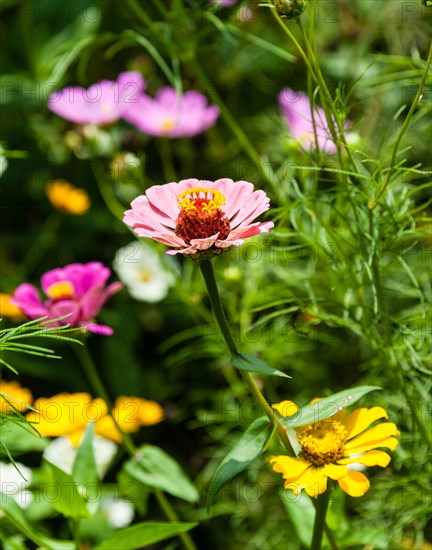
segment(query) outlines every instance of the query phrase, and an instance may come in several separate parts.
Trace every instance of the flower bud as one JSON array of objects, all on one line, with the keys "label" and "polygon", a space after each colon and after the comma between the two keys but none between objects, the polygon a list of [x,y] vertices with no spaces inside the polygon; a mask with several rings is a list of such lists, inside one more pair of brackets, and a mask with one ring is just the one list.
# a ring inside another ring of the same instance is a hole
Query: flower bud
[{"label": "flower bud", "polygon": [[274,0],[274,5],[277,12],[281,17],[285,17],[291,19],[299,17],[303,12],[306,6],[306,0]]}]

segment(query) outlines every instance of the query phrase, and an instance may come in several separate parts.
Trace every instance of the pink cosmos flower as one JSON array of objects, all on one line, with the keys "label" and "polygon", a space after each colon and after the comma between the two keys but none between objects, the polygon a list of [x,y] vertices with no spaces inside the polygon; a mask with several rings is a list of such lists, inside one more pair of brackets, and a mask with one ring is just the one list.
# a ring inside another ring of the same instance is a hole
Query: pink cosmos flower
[{"label": "pink cosmos flower", "polygon": [[105,284],[110,275],[111,271],[100,262],[91,262],[86,264],[70,264],[62,268],[56,268],[45,273],[41,279],[41,286],[48,299],[42,303],[38,290],[32,285],[24,282],[16,289],[11,301],[17,306],[32,320],[46,316],[50,319],[54,319],[69,314],[65,319],[51,323],[50,326],[58,326],[66,324],[76,327],[84,327],[91,332],[110,336],[114,331],[108,326],[94,323],[94,319],[107,299],[121,289],[123,285],[118,282],[112,283],[106,287]]},{"label": "pink cosmos flower", "polygon": [[[297,92],[289,88],[284,88],[279,95],[279,103],[287,120],[291,136],[300,143],[305,150],[311,151],[316,149],[316,143],[311,111],[311,104],[308,96],[302,92]],[[314,116],[318,146],[321,151],[329,153],[334,153],[338,150],[332,139],[325,115],[324,110],[320,107],[316,107]]]},{"label": "pink cosmos flower", "polygon": [[67,87],[60,91],[51,94],[48,101],[48,106],[50,110],[65,119],[78,124],[106,124],[114,122],[121,118],[126,109],[137,105],[139,96],[145,88],[145,81],[138,71],[122,72],[115,81],[104,80],[91,86],[87,89],[75,86]]},{"label": "pink cosmos flower", "polygon": [[254,191],[253,184],[246,181],[234,181],[230,179],[220,179],[214,182],[205,180],[188,179],[177,182],[150,187],[145,194],[138,197],[131,203],[132,209],[125,212],[124,221],[128,226],[132,227],[137,235],[150,238],[174,248],[167,251],[168,254],[193,254],[211,249],[216,253],[233,245],[238,246],[244,243],[244,239],[268,231],[274,226],[273,222],[250,223],[269,208],[269,199],[262,190]]},{"label": "pink cosmos flower", "polygon": [[155,99],[143,94],[140,96],[139,103],[131,106],[124,112],[123,118],[145,133],[152,136],[175,138],[194,136],[201,133],[214,124],[219,115],[219,108],[208,104],[207,98],[199,92],[189,90],[180,96],[175,89],[170,87],[163,87],[157,94]]}]

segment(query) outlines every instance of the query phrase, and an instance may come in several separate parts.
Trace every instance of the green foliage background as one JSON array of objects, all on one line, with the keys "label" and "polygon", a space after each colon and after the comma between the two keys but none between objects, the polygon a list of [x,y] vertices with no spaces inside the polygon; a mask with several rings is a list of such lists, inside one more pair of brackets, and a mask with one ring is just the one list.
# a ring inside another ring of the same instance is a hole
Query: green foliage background
[{"label": "green foliage background", "polygon": [[[24,280],[37,285],[43,272],[68,263],[98,260],[110,266],[118,249],[133,240],[118,214],[151,185],[189,177],[247,179],[266,191],[273,207],[264,218],[275,222],[275,229],[214,260],[221,293],[238,347],[292,376],[292,380],[263,378],[263,390],[271,403],[290,398],[300,404],[362,383],[383,387],[362,399],[365,406],[383,405],[403,434],[390,466],[382,471],[370,470],[371,489],[361,500],[335,494],[328,519],[344,549],[430,548],[430,399],[430,186],[431,82],[428,78],[423,96],[400,145],[395,171],[381,196],[395,141],[419,86],[428,52],[431,14],[420,2],[393,0],[318,1],[315,13],[316,40],[322,72],[333,95],[339,89],[338,114],[350,120],[358,141],[351,147],[361,174],[347,183],[335,156],[318,156],[300,151],[292,144],[276,98],[282,87],[313,91],[303,62],[275,22],[270,9],[246,1],[229,10],[194,0],[110,1],[5,0],[1,5],[1,75],[2,139],[9,165],[0,182],[1,212],[1,292],[11,292]],[[157,247],[177,282],[167,299],[155,306],[135,301],[125,291],[111,299],[99,316],[116,330],[114,337],[92,337],[88,344],[111,395],[138,395],[161,402],[168,413],[165,423],[140,431],[138,442],[159,445],[182,465],[200,492],[199,504],[174,501],[182,520],[201,523],[192,533],[199,548],[262,549],[305,547],[308,540],[305,502],[294,504],[264,460],[258,460],[223,490],[209,516],[205,508],[206,490],[219,463],[258,413],[232,369],[194,261],[164,258],[164,247]],[[197,138],[166,141],[147,137],[122,121],[106,130],[112,145],[101,151],[96,142],[86,158],[77,158],[64,136],[74,126],[51,113],[46,106],[49,93],[68,85],[88,86],[103,79],[114,79],[124,70],[141,70],[151,94],[168,84],[199,90],[223,109],[216,126]],[[60,342],[56,348],[61,360],[23,356],[13,361],[23,383],[38,397],[65,391],[92,391],[71,350]],[[54,211],[44,193],[48,180],[63,178],[89,191],[93,206],[85,216],[73,217]],[[139,173],[125,169],[115,181],[108,165],[120,150],[135,153],[143,164]],[[41,524],[57,536],[65,536],[65,521],[59,515]],[[143,519],[164,519],[152,499],[147,510],[137,507]],[[40,456],[30,452],[19,459],[36,467]],[[116,467],[107,481],[116,482]],[[254,150],[264,168],[257,166]]]}]

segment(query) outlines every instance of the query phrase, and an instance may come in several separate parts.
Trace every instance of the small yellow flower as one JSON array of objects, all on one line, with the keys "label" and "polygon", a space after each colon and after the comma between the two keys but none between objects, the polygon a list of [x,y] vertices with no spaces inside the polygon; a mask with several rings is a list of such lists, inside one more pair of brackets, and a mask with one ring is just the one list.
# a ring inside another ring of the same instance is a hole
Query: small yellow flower
[{"label": "small yellow flower", "polygon": [[49,398],[38,398],[33,405],[37,412],[29,412],[26,417],[30,422],[34,422],[35,429],[43,436],[50,437],[67,436],[74,446],[78,446],[80,442],[82,435],[89,421],[96,420],[106,413],[106,405],[100,400],[95,402],[88,393],[77,393],[71,394],[65,393],[61,393]]},{"label": "small yellow flower", "polygon": [[84,189],[74,187],[72,184],[64,180],[56,180],[48,184],[46,191],[47,196],[53,206],[59,210],[68,214],[79,215],[83,214],[89,210],[90,206],[90,199],[87,193]]},{"label": "small yellow flower", "polygon": [[15,321],[20,321],[25,319],[25,317],[21,310],[16,306],[10,302],[12,296],[4,293],[0,293],[0,319],[4,317],[8,317]]},{"label": "small yellow flower", "polygon": [[[291,490],[297,495],[304,489],[308,495],[316,497],[327,490],[327,478],[337,480],[341,489],[352,497],[362,496],[369,490],[370,484],[365,475],[350,468],[355,464],[386,467],[392,458],[387,453],[376,449],[384,447],[393,451],[399,445],[396,436],[401,434],[394,423],[384,422],[369,428],[372,423],[381,418],[389,418],[387,413],[382,407],[359,408],[347,416],[344,408],[328,419],[296,428],[295,431],[301,450],[297,458],[283,455],[270,457],[269,461],[273,464],[273,470],[283,475],[285,488]],[[297,413],[298,407],[290,401],[283,401],[273,406],[281,415],[287,417]]]},{"label": "small yellow flower", "polygon": [[[75,448],[80,444],[83,434],[89,422],[95,422],[95,433],[117,443],[121,443],[121,437],[112,418],[108,413],[107,404],[100,398],[94,399],[87,393],[62,393],[49,398],[38,398],[33,405],[37,412],[29,412],[26,417],[29,421],[34,422],[34,426],[42,436],[51,437],[67,436]],[[163,420],[163,410],[156,402],[134,397],[118,397],[113,410],[113,415],[123,431],[129,433],[138,431],[142,426],[155,424]]]},{"label": "small yellow flower", "polygon": [[[14,408],[21,412],[27,411],[28,405],[31,405],[33,401],[33,397],[30,390],[21,386],[18,382],[14,381],[7,382],[9,381],[0,380],[0,392],[5,395],[0,395],[0,411],[3,413],[9,413],[14,411]],[[14,406],[12,408],[8,402],[8,401]]]},{"label": "small yellow flower", "polygon": [[[143,426],[147,426],[156,424],[162,421],[164,417],[164,413],[162,407],[156,402],[136,397],[131,397],[121,396],[116,399],[113,411],[113,415],[116,421],[122,430],[127,433],[137,432]],[[111,416],[106,415],[96,423],[95,433],[119,443],[121,440],[121,436]]]}]

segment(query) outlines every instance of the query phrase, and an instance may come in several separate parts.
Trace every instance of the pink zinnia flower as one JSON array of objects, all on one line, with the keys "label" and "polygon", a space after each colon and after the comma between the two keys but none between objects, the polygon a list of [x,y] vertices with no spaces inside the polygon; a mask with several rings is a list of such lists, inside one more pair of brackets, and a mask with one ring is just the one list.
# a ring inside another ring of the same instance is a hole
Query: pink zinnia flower
[{"label": "pink zinnia flower", "polygon": [[91,86],[87,89],[75,86],[65,88],[60,91],[51,94],[48,101],[48,106],[50,110],[65,119],[78,124],[106,124],[114,122],[121,118],[126,109],[137,105],[139,96],[145,88],[145,81],[138,71],[122,72],[115,81],[104,80]]},{"label": "pink zinnia flower", "polygon": [[122,284],[118,282],[112,283],[106,287],[105,284],[110,275],[111,271],[100,262],[91,262],[86,264],[70,264],[62,268],[57,268],[47,272],[41,277],[41,286],[48,299],[42,303],[38,290],[33,285],[26,283],[21,284],[15,291],[12,301],[18,307],[31,319],[37,319],[45,316],[49,319],[55,319],[68,314],[71,314],[64,319],[50,323],[50,326],[57,326],[65,324],[69,324],[74,327],[85,327],[91,332],[110,336],[114,331],[108,326],[94,323],[94,319],[107,299],[122,288]]},{"label": "pink zinnia flower", "polygon": [[192,254],[210,249],[226,249],[233,245],[238,246],[243,244],[245,238],[269,231],[275,225],[271,222],[250,223],[269,208],[269,199],[262,190],[254,191],[253,184],[246,181],[234,181],[230,179],[220,179],[214,182],[205,180],[187,179],[177,183],[173,182],[149,188],[144,195],[138,197],[131,203],[132,209],[125,212],[124,222],[135,230],[136,235],[150,238],[174,248],[167,251],[168,254]]},{"label": "pink zinnia flower", "polygon": [[122,117],[145,133],[152,136],[175,138],[194,136],[201,133],[214,124],[219,115],[219,108],[208,104],[207,98],[199,92],[189,90],[180,96],[175,89],[170,87],[163,87],[157,94],[155,99],[143,94],[140,96],[139,103],[129,107]]},{"label": "pink zinnia flower", "polygon": [[[308,96],[302,92],[297,92],[289,88],[284,88],[279,95],[279,103],[287,120],[291,136],[300,143],[303,148],[308,151],[315,150],[317,145],[315,139],[314,128],[311,111],[311,104]],[[335,153],[337,148],[333,140],[329,129],[324,111],[321,107],[315,107],[314,116],[318,146],[321,151],[329,153]]]}]

